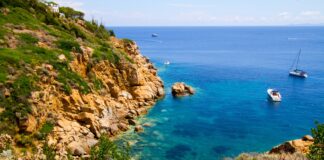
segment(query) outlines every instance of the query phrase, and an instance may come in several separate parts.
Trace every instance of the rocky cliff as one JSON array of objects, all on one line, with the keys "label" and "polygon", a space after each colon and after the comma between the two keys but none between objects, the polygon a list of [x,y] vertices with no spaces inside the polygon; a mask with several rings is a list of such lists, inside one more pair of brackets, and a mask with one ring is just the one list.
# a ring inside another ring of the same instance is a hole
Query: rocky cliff
[{"label": "rocky cliff", "polygon": [[[58,157],[64,157],[69,153],[75,156],[88,155],[92,147],[98,142],[98,138],[104,135],[111,137],[128,130],[130,125],[136,125],[136,117],[147,113],[148,109],[153,106],[158,99],[164,97],[164,88],[162,80],[157,76],[157,71],[149,59],[141,55],[138,46],[131,40],[115,38],[112,31],[108,31],[101,25],[94,21],[90,22],[86,21],[81,17],[75,18],[52,12],[50,7],[44,3],[32,0],[22,2],[18,0],[10,1],[4,0],[0,5],[0,101],[0,135],[7,141],[0,141],[0,146],[9,143],[14,152],[21,153],[23,148],[25,157],[32,157],[32,148],[40,148],[45,144],[54,147]],[[1,151],[6,148],[2,146]]]}]

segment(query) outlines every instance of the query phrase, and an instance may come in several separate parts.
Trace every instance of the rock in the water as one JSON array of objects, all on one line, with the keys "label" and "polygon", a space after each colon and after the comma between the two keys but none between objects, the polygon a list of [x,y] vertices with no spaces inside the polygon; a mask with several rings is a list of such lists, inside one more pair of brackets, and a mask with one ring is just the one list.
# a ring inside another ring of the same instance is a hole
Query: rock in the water
[{"label": "rock in the water", "polygon": [[303,137],[301,138],[303,139],[298,139],[286,142],[280,145],[273,148],[268,152],[271,154],[279,154],[286,153],[290,154],[297,153],[307,154],[309,151],[309,146],[311,146],[314,142],[313,137],[312,137],[308,135]]},{"label": "rock in the water", "polygon": [[144,128],[140,125],[139,125],[135,127],[134,131],[140,133],[140,132],[144,132]]},{"label": "rock in the water", "polygon": [[175,83],[172,87],[172,95],[175,96],[184,96],[191,95],[195,94],[195,90],[190,86],[186,85],[184,82],[179,82]]}]

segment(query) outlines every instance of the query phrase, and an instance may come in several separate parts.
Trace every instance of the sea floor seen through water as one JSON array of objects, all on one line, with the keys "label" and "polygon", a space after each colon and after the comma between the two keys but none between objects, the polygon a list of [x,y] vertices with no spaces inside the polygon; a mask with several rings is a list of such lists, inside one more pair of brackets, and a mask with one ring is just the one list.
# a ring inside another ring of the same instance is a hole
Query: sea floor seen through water
[{"label": "sea floor seen through water", "polygon": [[[145,127],[145,133],[137,134],[131,131],[121,136],[120,141],[132,143],[132,152],[138,159],[167,160],[198,160],[221,159],[225,157],[234,157],[243,152],[264,152],[285,141],[298,138],[310,133],[315,121],[324,122],[324,36],[324,28],[320,27],[121,27],[113,28],[119,38],[129,38],[135,40],[139,46],[143,55],[148,56],[158,69],[158,73],[165,83],[166,97],[158,102],[147,115],[139,119],[140,124],[148,123],[151,127]],[[170,88],[174,82],[184,82],[196,88],[197,94],[188,97],[178,98],[172,97]],[[288,72],[300,48],[302,52],[300,59],[300,67],[309,73],[309,78],[304,79],[289,77]],[[283,97],[281,103],[273,103],[268,101],[266,92],[269,87],[279,89]],[[151,33],[158,33],[158,37],[152,38]],[[164,65],[165,61],[169,61],[170,65]]]}]

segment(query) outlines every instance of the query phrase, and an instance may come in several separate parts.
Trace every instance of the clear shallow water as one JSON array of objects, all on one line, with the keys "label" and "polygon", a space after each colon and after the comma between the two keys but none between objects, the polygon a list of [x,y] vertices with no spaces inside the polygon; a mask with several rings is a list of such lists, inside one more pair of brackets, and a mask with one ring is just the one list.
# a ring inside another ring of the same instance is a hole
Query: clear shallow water
[{"label": "clear shallow water", "polygon": [[[314,126],[314,120],[324,122],[324,28],[320,27],[199,27],[194,28],[188,27],[169,27],[165,28],[153,27],[130,27],[128,28],[113,28],[119,38],[125,37],[135,40],[141,48],[142,53],[150,58],[159,69],[159,74],[165,82],[167,95],[163,100],[159,101],[149,114],[141,119],[142,123],[149,122],[155,126],[145,128],[145,132],[139,135],[128,132],[121,138],[127,141],[137,142],[133,147],[133,152],[143,159],[173,159],[177,160],[186,159],[202,160],[219,159],[226,157],[233,157],[242,152],[263,152],[284,141],[297,138],[310,133],[310,128]],[[171,97],[170,88],[173,82],[183,81],[193,86],[197,91],[197,95],[178,99]],[[289,77],[287,73],[300,47],[302,48],[301,67],[309,72],[310,77],[306,80]],[[266,92],[267,87],[274,87],[280,90],[284,100],[278,104],[268,102]],[[159,38],[151,38],[151,33],[159,33]],[[172,63],[166,67],[163,62],[168,60]]]}]

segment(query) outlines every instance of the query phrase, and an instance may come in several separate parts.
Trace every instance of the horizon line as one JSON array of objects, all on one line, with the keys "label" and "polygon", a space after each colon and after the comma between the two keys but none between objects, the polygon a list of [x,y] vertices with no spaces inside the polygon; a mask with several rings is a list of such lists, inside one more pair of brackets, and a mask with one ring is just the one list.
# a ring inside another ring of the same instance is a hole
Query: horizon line
[{"label": "horizon line", "polygon": [[319,24],[317,25],[200,25],[202,26],[196,25],[114,25],[108,26],[110,25],[105,25],[105,27],[324,27],[324,24]]}]

